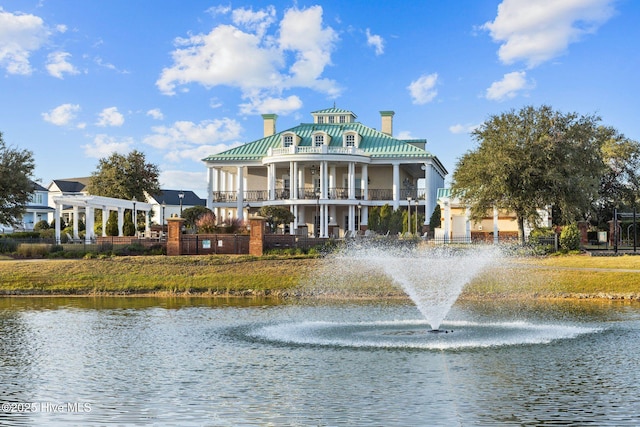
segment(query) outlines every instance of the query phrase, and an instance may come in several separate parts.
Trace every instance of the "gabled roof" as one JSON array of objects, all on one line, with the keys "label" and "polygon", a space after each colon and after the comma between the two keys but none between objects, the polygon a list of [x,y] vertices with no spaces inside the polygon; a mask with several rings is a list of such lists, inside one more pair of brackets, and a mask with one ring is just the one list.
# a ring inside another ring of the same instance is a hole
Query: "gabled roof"
[{"label": "gabled roof", "polygon": [[84,177],[80,178],[59,179],[53,180],[52,184],[49,185],[49,190],[51,187],[54,183],[58,188],[58,189],[64,193],[81,193],[89,183],[89,177]]},{"label": "gabled roof", "polygon": [[206,200],[199,198],[193,191],[187,190],[177,190],[161,189],[160,192],[150,195],[157,203],[164,203],[167,205],[173,205],[175,206],[180,205],[179,193],[182,192],[184,195],[182,202],[182,206],[195,206],[199,205],[206,206]]},{"label": "gabled roof", "polygon": [[[282,146],[282,134],[293,132],[301,138],[299,146],[313,146],[313,134],[317,132],[324,132],[331,137],[329,147],[342,147],[343,143],[342,136],[346,131],[356,131],[362,138],[358,148],[373,158],[395,158],[432,157],[432,154],[411,144],[407,141],[398,139],[357,122],[352,123],[334,124],[301,124],[297,126],[220,153],[206,157],[203,161],[259,161],[268,154],[269,148],[278,148]],[[328,109],[321,111],[338,110],[336,109]]]},{"label": "gabled roof", "polygon": [[36,191],[41,191],[45,192],[49,190],[38,183],[34,181],[31,181],[33,186],[33,190]]}]

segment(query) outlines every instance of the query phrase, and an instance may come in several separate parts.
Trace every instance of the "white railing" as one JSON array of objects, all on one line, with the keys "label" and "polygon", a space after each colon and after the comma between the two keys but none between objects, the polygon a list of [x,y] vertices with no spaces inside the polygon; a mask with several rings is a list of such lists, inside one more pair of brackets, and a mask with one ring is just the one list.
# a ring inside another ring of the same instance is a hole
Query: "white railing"
[{"label": "white railing", "polygon": [[329,147],[324,145],[319,147],[305,146],[301,147],[297,146],[274,148],[270,148],[268,151],[268,157],[275,156],[297,154],[334,154],[357,155],[365,155],[365,151],[354,147]]}]

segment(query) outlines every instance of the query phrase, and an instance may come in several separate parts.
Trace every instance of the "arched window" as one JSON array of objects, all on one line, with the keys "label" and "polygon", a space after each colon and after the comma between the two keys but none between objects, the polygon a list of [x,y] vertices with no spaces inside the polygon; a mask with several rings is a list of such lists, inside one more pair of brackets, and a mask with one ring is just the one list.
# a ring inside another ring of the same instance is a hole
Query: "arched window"
[{"label": "arched window", "polygon": [[355,140],[356,142],[355,135],[353,134],[348,134],[346,135],[345,136],[345,146],[348,147],[355,147]]},{"label": "arched window", "polygon": [[292,144],[293,146],[293,135],[284,135],[283,138],[283,147],[290,147]]},{"label": "arched window", "polygon": [[324,143],[324,135],[322,134],[318,134],[314,135],[314,146],[317,147],[321,147]]}]

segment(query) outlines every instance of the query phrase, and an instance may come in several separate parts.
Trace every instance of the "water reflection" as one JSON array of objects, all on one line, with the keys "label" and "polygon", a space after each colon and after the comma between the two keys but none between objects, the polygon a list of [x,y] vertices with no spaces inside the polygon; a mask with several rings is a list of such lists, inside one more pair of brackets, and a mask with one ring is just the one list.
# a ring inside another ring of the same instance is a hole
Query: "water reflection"
[{"label": "water reflection", "polygon": [[534,324],[557,324],[566,327],[600,328],[601,332],[584,334],[543,344],[525,344],[486,348],[481,347],[453,350],[293,345],[283,341],[256,339],[255,332],[265,328],[314,322],[358,324],[417,322],[420,313],[406,302],[290,302],[283,304],[273,300],[188,298],[30,298],[0,298],[0,402],[89,402],[91,412],[38,412],[26,414],[0,413],[0,425],[250,425],[569,425],[637,425],[640,406],[637,342],[640,337],[640,307],[635,304],[591,302],[460,301],[449,316],[462,330],[465,322],[509,322],[525,320]]}]

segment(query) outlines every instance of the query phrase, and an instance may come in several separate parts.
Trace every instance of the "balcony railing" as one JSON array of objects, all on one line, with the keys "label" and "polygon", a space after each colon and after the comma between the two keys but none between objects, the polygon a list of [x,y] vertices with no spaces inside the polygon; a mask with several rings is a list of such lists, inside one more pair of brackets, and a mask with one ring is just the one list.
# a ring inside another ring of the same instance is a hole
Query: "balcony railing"
[{"label": "balcony railing", "polygon": [[[381,201],[382,200],[393,200],[393,189],[369,189],[367,193],[367,200]],[[246,202],[263,202],[269,200],[269,192],[266,190],[246,190],[243,199]],[[213,203],[235,203],[238,199],[236,191],[217,191],[213,193]],[[349,200],[349,188],[343,187],[328,188],[328,195],[329,199],[340,200]],[[318,199],[319,189],[315,188],[300,188],[298,191],[298,200],[313,200]],[[405,200],[410,197],[414,200],[425,198],[425,192],[413,189],[402,189],[400,192],[400,201]],[[280,188],[275,190],[275,200],[291,200],[291,193],[289,189]],[[355,189],[355,199],[360,200],[364,200],[364,191],[361,189]]]}]

